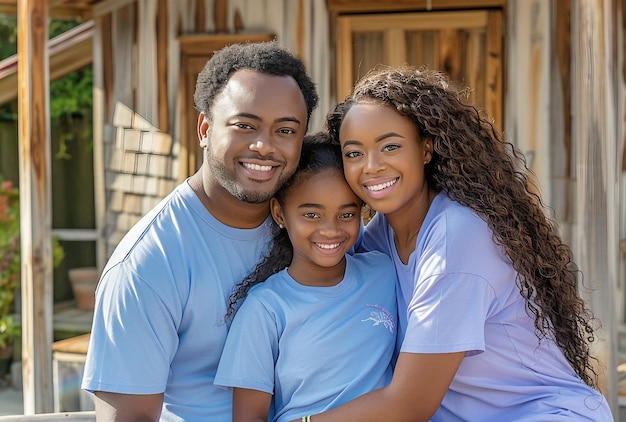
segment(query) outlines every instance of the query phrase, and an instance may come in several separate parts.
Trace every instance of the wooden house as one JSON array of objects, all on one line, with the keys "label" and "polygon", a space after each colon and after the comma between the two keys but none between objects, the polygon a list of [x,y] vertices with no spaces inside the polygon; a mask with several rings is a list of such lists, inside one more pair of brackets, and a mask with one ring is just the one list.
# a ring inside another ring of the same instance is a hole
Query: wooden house
[{"label": "wooden house", "polygon": [[[24,259],[24,366],[25,410],[34,414],[51,410],[50,373],[50,326],[51,306],[49,153],[45,147],[48,135],[46,86],[62,67],[88,58],[93,63],[94,179],[96,222],[91,233],[97,244],[97,264],[101,268],[119,240],[138,219],[177,184],[197,169],[199,161],[192,96],[196,75],[213,51],[235,41],[275,39],[302,57],[317,85],[321,100],[309,129],[321,129],[326,111],[347,93],[355,80],[377,63],[425,65],[448,72],[452,79],[472,87],[471,98],[524,153],[537,178],[540,190],[584,274],[585,293],[603,326],[595,352],[605,368],[602,388],[617,415],[619,403],[618,372],[621,328],[625,323],[626,252],[619,239],[626,239],[624,117],[625,106],[626,0],[19,0],[0,0],[0,12],[18,14],[20,40],[16,69],[0,72],[0,102],[17,96],[20,109],[20,175],[24,207],[21,214],[31,229],[22,247]],[[51,49],[43,48],[47,40],[45,26],[48,16],[80,17],[89,23],[81,28],[90,41],[75,38]]]}]

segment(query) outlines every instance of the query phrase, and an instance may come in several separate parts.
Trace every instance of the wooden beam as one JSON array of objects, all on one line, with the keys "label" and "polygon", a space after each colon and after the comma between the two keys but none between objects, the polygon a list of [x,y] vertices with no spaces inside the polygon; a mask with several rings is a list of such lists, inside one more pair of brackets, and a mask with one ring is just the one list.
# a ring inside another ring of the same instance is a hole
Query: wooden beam
[{"label": "wooden beam", "polygon": [[21,0],[18,4],[18,128],[19,150],[21,262],[22,316],[22,355],[24,415],[53,412],[52,361],[52,321],[53,275],[51,233],[50,134],[49,113],[49,67],[47,47],[48,33],[48,0]]},{"label": "wooden beam", "polygon": [[[49,6],[48,8],[50,17],[53,18],[65,20],[74,20],[79,19],[86,20],[91,17],[91,10],[92,8],[88,1],[80,2],[73,2],[69,4],[64,0],[50,0]],[[13,16],[17,14],[17,0],[0,0],[0,13]]]},{"label": "wooden beam", "polygon": [[93,17],[99,17],[111,13],[120,8],[125,6],[136,2],[138,0],[102,0],[95,3],[93,7]]},{"label": "wooden beam", "polygon": [[157,62],[158,84],[158,107],[159,129],[164,132],[169,132],[169,117],[168,84],[168,49],[169,41],[167,37],[168,19],[168,0],[159,0],[157,24]]},{"label": "wooden beam", "polygon": [[[92,59],[92,51],[93,21],[89,21],[56,37],[48,42],[48,55],[50,63],[50,80],[56,80],[91,63]],[[17,55],[15,55],[0,61],[0,104],[4,104],[17,98]]]},{"label": "wooden beam", "polygon": [[507,0],[404,0],[327,0],[328,11],[338,13],[354,13],[377,12],[387,12],[435,10],[458,9],[481,9],[495,7],[504,7]]}]

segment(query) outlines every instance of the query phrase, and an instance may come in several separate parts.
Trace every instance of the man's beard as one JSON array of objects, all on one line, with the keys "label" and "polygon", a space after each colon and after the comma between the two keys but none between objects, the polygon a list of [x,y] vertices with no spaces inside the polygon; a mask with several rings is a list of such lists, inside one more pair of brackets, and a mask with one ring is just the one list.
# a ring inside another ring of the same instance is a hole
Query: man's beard
[{"label": "man's beard", "polygon": [[236,174],[225,166],[223,159],[218,158],[211,152],[210,148],[206,148],[206,157],[208,168],[219,185],[237,199],[243,202],[254,204],[259,204],[269,201],[275,194],[279,187],[283,185],[288,178],[284,174],[280,176],[278,182],[270,192],[251,190],[244,190],[237,180]]}]

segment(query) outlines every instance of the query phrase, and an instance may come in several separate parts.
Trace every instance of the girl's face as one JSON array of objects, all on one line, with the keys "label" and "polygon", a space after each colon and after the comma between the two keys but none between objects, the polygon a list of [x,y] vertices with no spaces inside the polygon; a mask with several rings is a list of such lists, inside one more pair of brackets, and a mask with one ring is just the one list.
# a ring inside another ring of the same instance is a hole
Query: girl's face
[{"label": "girl's face", "polygon": [[352,106],[343,119],[339,134],[343,155],[345,177],[353,191],[373,209],[386,215],[406,212],[411,216],[411,211],[423,201],[428,201],[428,188],[425,177],[424,165],[432,158],[432,140],[421,141],[415,123],[390,107],[379,103],[359,103]]},{"label": "girl's face", "polygon": [[288,270],[289,274],[301,284],[312,285],[333,285],[342,280],[345,268],[345,255],[357,240],[360,229],[360,219],[361,201],[350,188],[340,170],[336,169],[328,169],[312,175],[302,175],[286,194],[285,203],[281,206],[275,198],[271,200],[272,214],[276,222],[286,228],[293,247],[293,259]]}]

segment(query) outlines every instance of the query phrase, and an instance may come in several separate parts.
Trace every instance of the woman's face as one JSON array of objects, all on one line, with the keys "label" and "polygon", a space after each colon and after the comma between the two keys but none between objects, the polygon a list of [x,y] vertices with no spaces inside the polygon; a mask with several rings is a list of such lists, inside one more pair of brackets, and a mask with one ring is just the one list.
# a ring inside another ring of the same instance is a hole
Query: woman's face
[{"label": "woman's face", "polygon": [[342,149],[345,175],[350,186],[360,198],[376,211],[388,215],[410,211],[422,201],[428,201],[428,188],[425,177],[424,165],[432,158],[432,140],[424,141],[420,139],[416,125],[409,119],[390,107],[379,103],[356,103],[344,116],[339,135]]}]

